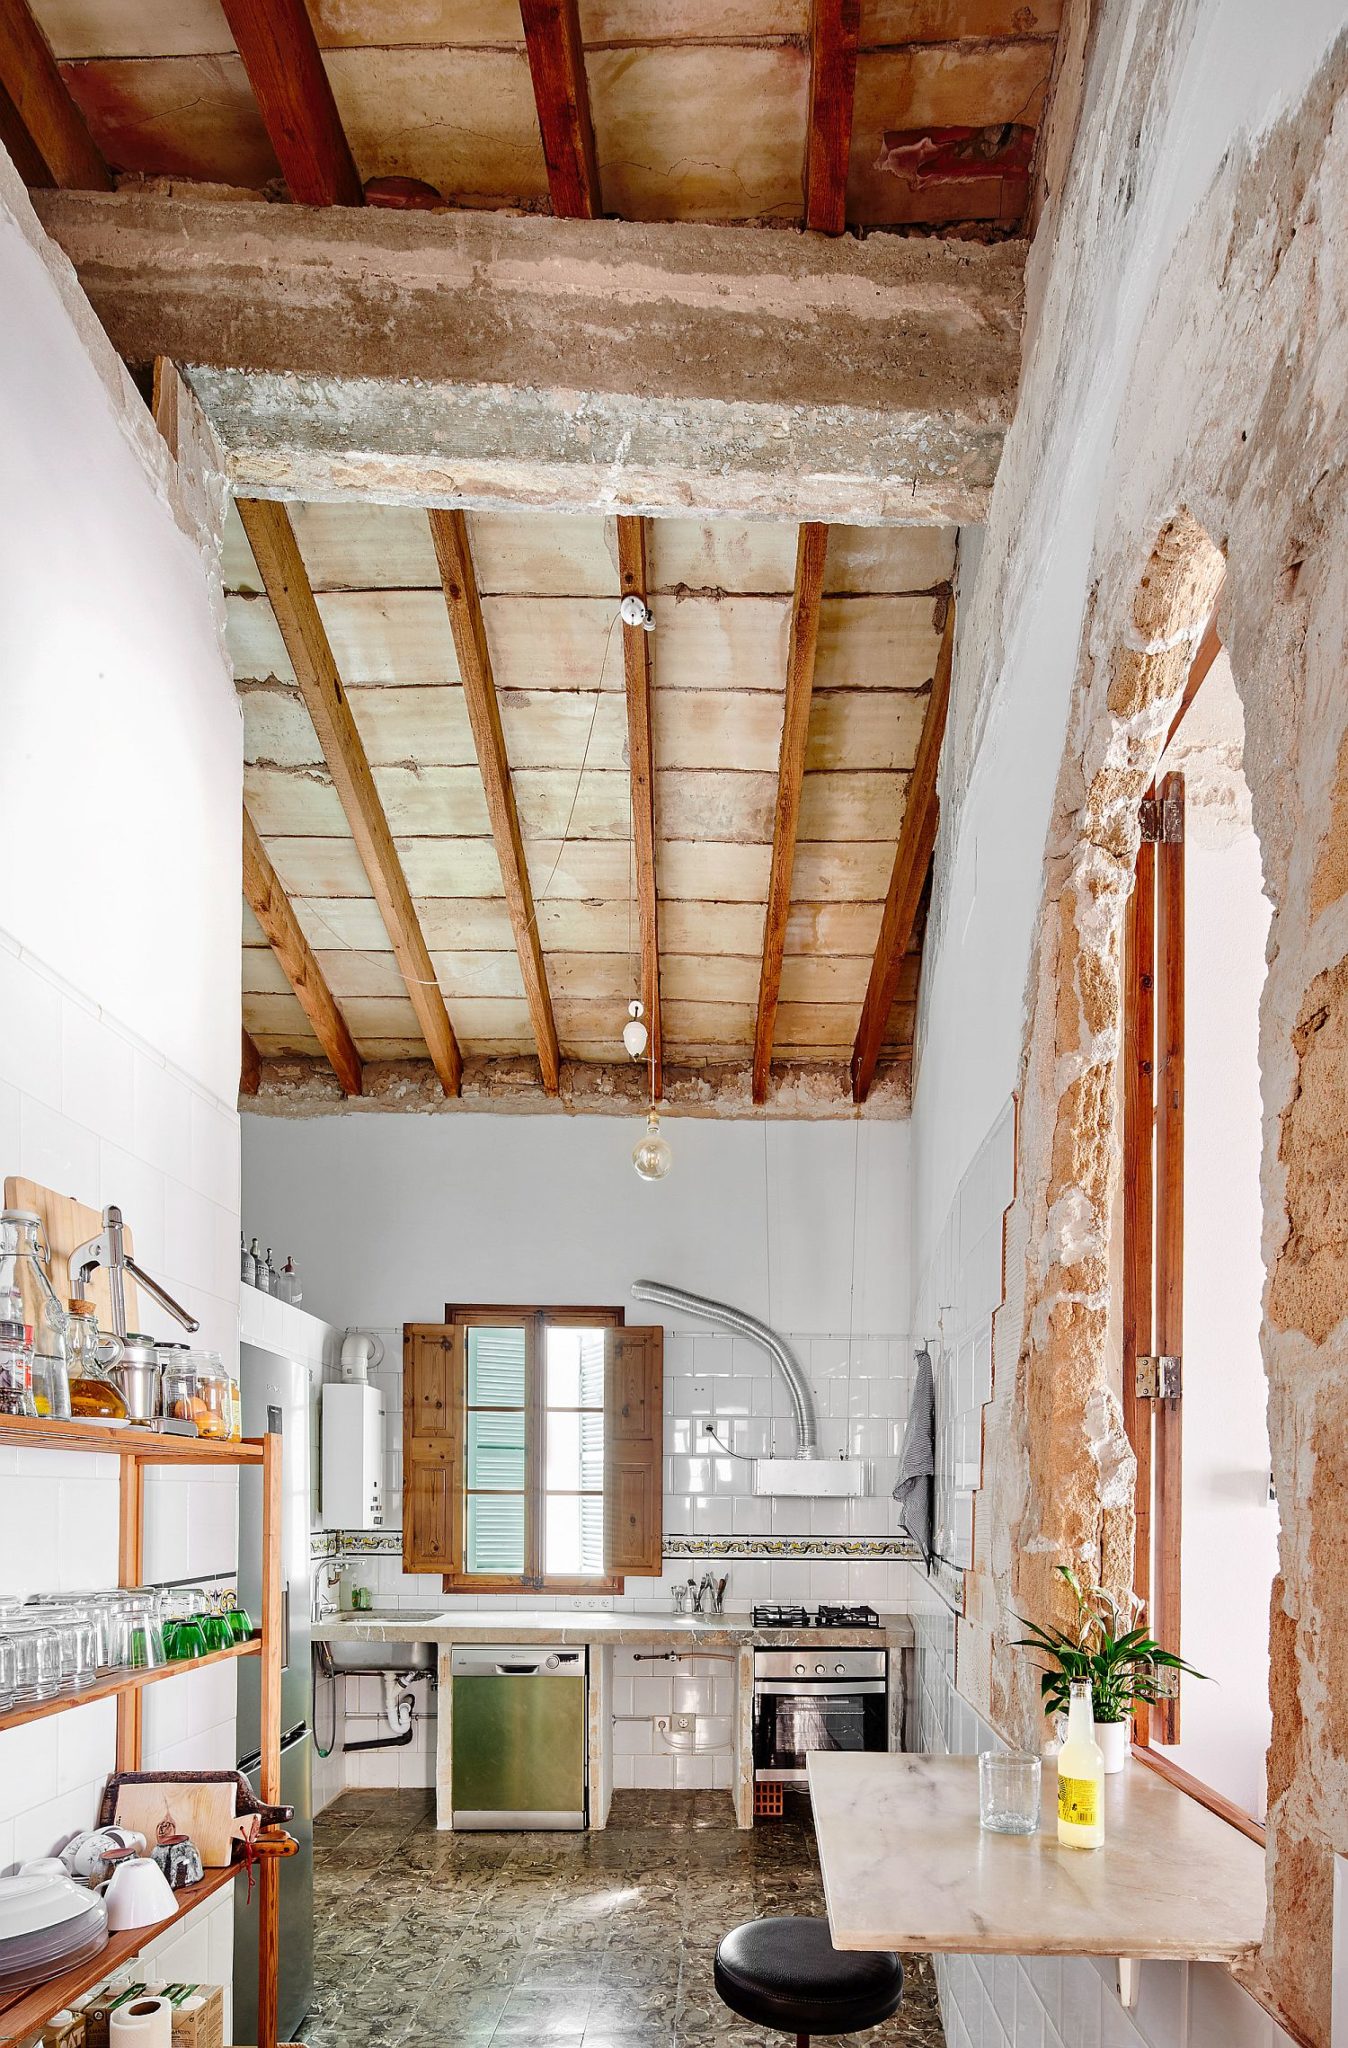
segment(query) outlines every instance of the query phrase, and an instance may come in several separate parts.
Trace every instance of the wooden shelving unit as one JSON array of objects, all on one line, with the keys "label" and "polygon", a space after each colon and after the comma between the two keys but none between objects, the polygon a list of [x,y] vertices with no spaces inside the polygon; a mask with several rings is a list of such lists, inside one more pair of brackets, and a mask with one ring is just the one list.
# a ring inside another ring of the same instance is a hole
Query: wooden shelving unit
[{"label": "wooden shelving unit", "polygon": [[91,1960],[18,1996],[12,2003],[0,2007],[0,2042],[21,2041],[42,2028],[52,2015],[97,1985],[242,1872],[242,1864],[209,1870],[200,1882],[177,1892],[178,1910],[154,1925],[111,1935],[105,1948]]},{"label": "wooden shelving unit", "polygon": [[260,1465],[264,1460],[265,1440],[221,1441],[159,1433],[143,1427],[109,1425],[91,1421],[0,1416],[0,1445],[36,1449],[68,1449],[99,1452],[154,1464]]},{"label": "wooden shelving unit", "polygon": [[118,1697],[129,1691],[214,1664],[262,1654],[261,1638],[254,1639],[195,1659],[173,1660],[150,1670],[117,1670],[78,1691],[61,1694],[0,1712],[0,1732],[111,1697]]},{"label": "wooden shelving unit", "polygon": [[[142,1698],[146,1685],[213,1664],[255,1655],[262,1659],[260,1797],[268,1805],[280,1798],[280,1709],[282,1597],[280,1574],[281,1439],[278,1417],[272,1432],[262,1438],[231,1442],[161,1434],[145,1428],[112,1428],[92,1422],[0,1416],[0,1448],[59,1449],[118,1456],[120,1463],[118,1584],[132,1588],[143,1583],[144,1468],[153,1465],[261,1466],[263,1475],[261,1632],[253,1640],[198,1659],[172,1662],[156,1670],[117,1672],[76,1693],[62,1693],[0,1715],[0,1730],[46,1718],[99,1699],[117,1699],[116,1770],[135,1771],[142,1767]],[[243,1865],[209,1870],[201,1882],[180,1891],[176,1913],[158,1924],[111,1936],[106,1947],[92,1961],[0,2005],[0,2043],[21,2040],[41,2029],[51,2015],[103,1979],[236,1877]],[[271,1853],[259,1853],[256,1866],[262,1930],[259,1947],[258,2048],[276,2048],[279,1876],[274,1841]]]}]

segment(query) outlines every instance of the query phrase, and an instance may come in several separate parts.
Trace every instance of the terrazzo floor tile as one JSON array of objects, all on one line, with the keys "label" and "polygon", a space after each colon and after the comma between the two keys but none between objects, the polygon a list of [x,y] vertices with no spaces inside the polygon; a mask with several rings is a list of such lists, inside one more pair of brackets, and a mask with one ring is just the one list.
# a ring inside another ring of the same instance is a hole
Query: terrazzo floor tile
[{"label": "terrazzo floor tile", "polygon": [[[309,2048],[630,2048],[781,2048],[785,2037],[746,2024],[722,2006],[712,1983],[713,1951],[722,1934],[741,1920],[777,1913],[821,1914],[823,1903],[813,1834],[805,1812],[740,1833],[727,1793],[619,1792],[605,1832],[553,1838],[526,1834],[453,1835],[436,1832],[431,1793],[349,1792],[320,1815],[315,1830],[315,2001],[300,2035]],[[905,2004],[892,2021],[851,2041],[880,2048],[945,2048],[930,1958],[905,1956]]]}]

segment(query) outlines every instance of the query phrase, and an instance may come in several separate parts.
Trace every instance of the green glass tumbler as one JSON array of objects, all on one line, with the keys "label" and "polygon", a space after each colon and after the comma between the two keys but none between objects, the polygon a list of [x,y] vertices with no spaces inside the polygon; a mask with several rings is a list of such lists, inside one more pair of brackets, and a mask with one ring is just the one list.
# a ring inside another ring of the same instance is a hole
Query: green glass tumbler
[{"label": "green glass tumbler", "polygon": [[193,1616],[178,1621],[175,1625],[175,1658],[180,1660],[201,1658],[208,1654],[208,1646],[201,1617]]}]

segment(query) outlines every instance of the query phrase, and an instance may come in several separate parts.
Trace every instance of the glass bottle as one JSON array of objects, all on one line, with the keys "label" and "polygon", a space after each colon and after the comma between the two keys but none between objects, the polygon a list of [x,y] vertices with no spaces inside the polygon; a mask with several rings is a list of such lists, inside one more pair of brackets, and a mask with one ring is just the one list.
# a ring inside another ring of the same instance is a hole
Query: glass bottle
[{"label": "glass bottle", "polygon": [[124,1347],[117,1337],[104,1337],[98,1327],[95,1305],[86,1299],[69,1299],[66,1337],[71,1409],[75,1417],[120,1424],[128,1420],[127,1404],[111,1376],[111,1369],[121,1358]]},{"label": "glass bottle", "polygon": [[247,1247],[242,1231],[240,1237],[240,1269],[241,1283],[256,1286],[257,1282],[257,1267],[255,1255]]},{"label": "glass bottle", "polygon": [[252,1260],[253,1272],[253,1278],[251,1284],[260,1289],[264,1287],[263,1268],[263,1258],[258,1238],[255,1234],[249,1245],[249,1256]]},{"label": "glass bottle", "polygon": [[300,1277],[291,1257],[288,1256],[281,1274],[280,1290],[282,1299],[291,1305],[299,1306],[302,1299],[302,1291]]},{"label": "glass bottle", "polygon": [[21,1314],[22,1302],[16,1290],[0,1296],[0,1414],[36,1417],[37,1412],[32,1392],[32,1346]]},{"label": "glass bottle", "polygon": [[1067,1735],[1058,1756],[1058,1840],[1064,1846],[1094,1850],[1104,1843],[1104,1756],[1094,1737],[1092,1690],[1089,1681],[1071,1681]]},{"label": "glass bottle", "polygon": [[229,1438],[233,1441],[240,1441],[242,1437],[241,1388],[237,1362],[229,1362],[224,1366],[228,1382],[228,1394]]},{"label": "glass bottle", "polygon": [[19,1297],[20,1311],[11,1318],[27,1326],[32,1347],[32,1390],[37,1414],[43,1416],[70,1417],[65,1347],[65,1314],[54,1292],[49,1275],[50,1258],[40,1217],[35,1212],[8,1208],[0,1213],[0,1300],[12,1312],[14,1295]]},{"label": "glass bottle", "polygon": [[272,1248],[267,1246],[262,1276],[262,1283],[263,1291],[269,1295],[277,1296],[277,1274],[273,1264]]}]

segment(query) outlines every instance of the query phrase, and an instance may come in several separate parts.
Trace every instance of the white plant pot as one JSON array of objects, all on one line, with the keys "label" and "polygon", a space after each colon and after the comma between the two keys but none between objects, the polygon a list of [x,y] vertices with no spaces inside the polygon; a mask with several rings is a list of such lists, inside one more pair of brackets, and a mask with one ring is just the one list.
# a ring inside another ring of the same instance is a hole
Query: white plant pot
[{"label": "white plant pot", "polygon": [[1128,1758],[1130,1723],[1126,1720],[1106,1723],[1095,1722],[1093,1730],[1095,1739],[1103,1754],[1105,1775],[1121,1773]]}]

